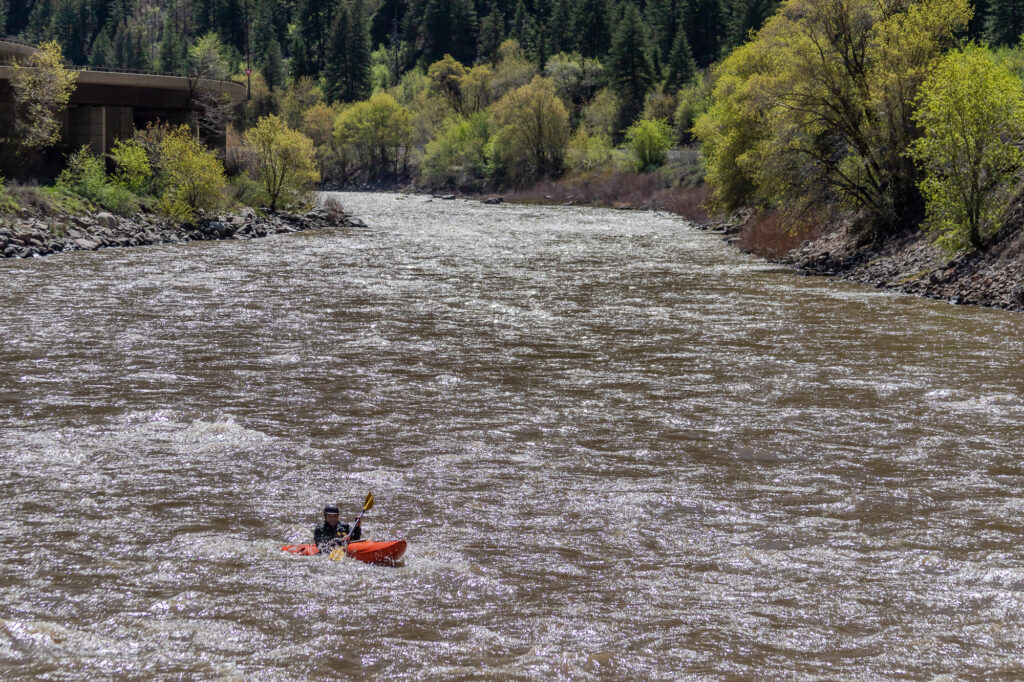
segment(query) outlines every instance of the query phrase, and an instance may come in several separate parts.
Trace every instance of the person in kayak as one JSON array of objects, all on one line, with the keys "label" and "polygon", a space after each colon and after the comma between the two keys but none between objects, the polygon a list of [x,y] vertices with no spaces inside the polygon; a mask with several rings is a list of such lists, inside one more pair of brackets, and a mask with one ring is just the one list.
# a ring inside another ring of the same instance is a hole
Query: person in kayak
[{"label": "person in kayak", "polygon": [[[349,523],[339,523],[339,508],[334,504],[324,507],[324,521],[314,529],[314,542],[319,548],[321,553],[327,553],[343,544],[346,536],[350,533]],[[361,523],[357,523],[351,531],[351,536],[347,539],[354,542],[361,538]]]}]

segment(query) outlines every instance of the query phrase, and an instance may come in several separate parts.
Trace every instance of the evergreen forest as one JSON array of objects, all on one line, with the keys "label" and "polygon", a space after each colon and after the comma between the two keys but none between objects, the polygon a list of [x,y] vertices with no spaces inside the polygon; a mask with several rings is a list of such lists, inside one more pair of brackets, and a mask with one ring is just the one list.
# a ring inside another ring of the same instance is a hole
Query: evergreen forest
[{"label": "evergreen forest", "polygon": [[1024,160],[1021,156],[1024,0],[591,0],[91,0],[5,0],[0,8],[7,35],[33,44],[56,43],[70,64],[230,79],[247,84],[247,101],[225,133],[236,142],[268,115],[307,140],[327,186],[405,185],[478,191],[531,185],[543,179],[660,171],[668,183],[708,186],[708,205],[724,210],[752,207],[798,213],[815,204],[851,209],[878,240],[907,224],[928,224],[945,236],[948,249],[979,248],[997,228]]}]

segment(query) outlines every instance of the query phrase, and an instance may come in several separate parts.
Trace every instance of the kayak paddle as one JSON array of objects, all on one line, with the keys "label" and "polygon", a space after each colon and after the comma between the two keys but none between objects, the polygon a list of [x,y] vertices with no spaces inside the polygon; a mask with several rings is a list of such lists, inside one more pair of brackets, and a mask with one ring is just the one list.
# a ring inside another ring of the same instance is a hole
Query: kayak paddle
[{"label": "kayak paddle", "polygon": [[356,518],[354,523],[349,533],[344,536],[342,540],[342,547],[337,548],[330,553],[329,558],[332,560],[338,560],[344,557],[345,553],[345,549],[349,543],[349,539],[352,533],[359,524],[364,513],[372,508],[374,504],[374,498],[371,489],[364,501],[363,508]]}]

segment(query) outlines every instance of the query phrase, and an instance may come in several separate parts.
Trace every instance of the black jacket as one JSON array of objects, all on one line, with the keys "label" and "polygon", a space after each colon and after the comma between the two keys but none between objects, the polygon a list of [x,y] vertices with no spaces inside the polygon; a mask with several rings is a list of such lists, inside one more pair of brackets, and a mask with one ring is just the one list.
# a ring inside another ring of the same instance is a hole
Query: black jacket
[{"label": "black jacket", "polygon": [[[323,550],[330,549],[341,546],[342,538],[349,533],[350,527],[348,523],[340,523],[336,526],[329,526],[326,521],[319,524],[314,531],[314,543]],[[356,541],[360,539],[361,535],[361,525],[357,525],[349,539],[351,541]]]}]

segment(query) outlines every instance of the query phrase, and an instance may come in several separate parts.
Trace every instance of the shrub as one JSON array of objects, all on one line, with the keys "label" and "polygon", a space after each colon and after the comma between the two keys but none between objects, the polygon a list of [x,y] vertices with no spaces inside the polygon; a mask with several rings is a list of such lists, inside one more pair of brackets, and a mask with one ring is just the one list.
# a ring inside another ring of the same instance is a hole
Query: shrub
[{"label": "shrub", "polygon": [[341,201],[336,195],[330,194],[322,194],[316,207],[325,212],[330,222],[334,224],[339,224],[348,216]]},{"label": "shrub", "polygon": [[485,151],[489,133],[487,112],[479,112],[467,118],[450,119],[447,125],[438,136],[427,144],[420,169],[422,183],[433,187],[449,185],[468,188],[481,188],[487,178],[487,163]]},{"label": "shrub", "polygon": [[103,159],[92,154],[88,146],[84,146],[68,158],[68,166],[58,175],[57,187],[74,193],[117,214],[128,215],[139,211],[139,203],[137,197],[125,187],[110,180],[107,176]]},{"label": "shrub", "polygon": [[110,152],[116,166],[115,182],[138,195],[144,194],[148,189],[153,173],[146,150],[136,140],[117,140],[113,146]]},{"label": "shrub", "polygon": [[[194,209],[214,210],[222,205],[224,199],[223,192],[226,186],[225,170],[213,152],[209,150],[197,140],[187,125],[167,131],[160,143],[159,154],[160,164],[158,178],[161,194],[161,212],[176,219],[188,219]],[[182,218],[182,205],[188,208],[186,217]],[[162,209],[174,206],[174,211],[167,212]]]},{"label": "shrub", "polygon": [[276,210],[279,204],[287,205],[308,204],[310,195],[320,180],[320,174],[316,166],[313,144],[309,137],[288,127],[284,120],[274,114],[259,119],[255,127],[246,132],[245,139],[255,152],[254,169],[268,202],[269,209]]},{"label": "shrub", "polygon": [[104,188],[107,184],[107,178],[103,160],[99,157],[92,154],[88,145],[81,147],[78,151],[69,156],[66,168],[61,172],[57,179],[57,186],[70,190],[89,200],[98,202]]},{"label": "shrub", "polygon": [[666,121],[659,119],[652,120],[648,119],[637,121],[626,131],[626,143],[633,153],[637,170],[641,172],[650,171],[663,165],[667,156],[667,151],[672,145],[672,130]]},{"label": "shrub", "polygon": [[594,170],[609,163],[613,156],[613,150],[610,138],[605,134],[600,132],[592,134],[588,133],[585,127],[580,126],[569,140],[566,155],[566,163],[570,170],[577,173],[581,173]]},{"label": "shrub", "polygon": [[192,208],[180,197],[170,192],[166,192],[157,199],[156,204],[156,209],[158,213],[175,222],[184,222],[191,221],[194,215]]},{"label": "shrub", "polygon": [[233,203],[248,206],[257,206],[262,200],[262,196],[263,190],[261,184],[251,178],[246,172],[229,177],[229,193]]}]

